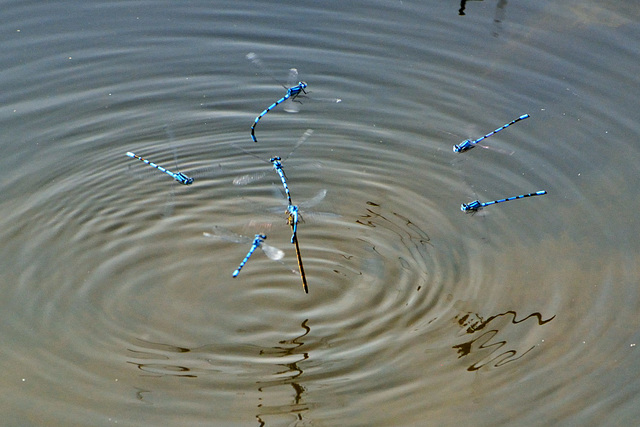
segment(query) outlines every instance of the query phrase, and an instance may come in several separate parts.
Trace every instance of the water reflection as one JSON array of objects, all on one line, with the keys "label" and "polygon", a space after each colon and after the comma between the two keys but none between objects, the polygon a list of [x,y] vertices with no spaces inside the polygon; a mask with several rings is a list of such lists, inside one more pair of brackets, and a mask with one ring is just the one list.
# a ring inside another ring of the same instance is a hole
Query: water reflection
[{"label": "water reflection", "polygon": [[[542,319],[542,315],[538,312],[533,313],[518,321],[516,311],[509,310],[509,311],[491,316],[485,320],[478,313],[467,312],[454,318],[460,326],[465,329],[465,333],[473,335],[486,328],[489,324],[502,317],[506,317],[511,316],[511,322],[501,327],[493,325],[495,328],[482,333],[471,340],[453,346],[458,352],[458,358],[466,357],[473,353],[479,353],[479,360],[468,367],[467,371],[476,371],[486,366],[493,364],[493,367],[500,367],[517,360],[521,358],[537,346],[534,345],[522,352],[512,348],[502,352],[503,347],[513,347],[505,340],[491,342],[494,337],[500,332],[505,330],[508,326],[520,324],[530,318],[537,318],[537,325],[541,326],[549,322],[555,318],[555,315],[545,320]],[[490,350],[489,354],[485,355],[481,350]]]},{"label": "water reflection", "polygon": [[[460,5],[459,14],[460,16],[464,16],[465,15],[465,11],[467,0],[461,0]],[[469,0],[472,1],[484,1],[482,0]]]},{"label": "water reflection", "polygon": [[143,389],[138,387],[134,387],[135,391],[136,398],[137,400],[146,404],[152,404],[146,398],[145,394],[150,393],[151,393],[151,390]]},{"label": "water reflection", "polygon": [[[496,27],[493,34],[496,38],[502,30],[502,23],[505,17],[505,11],[507,3],[507,0],[498,0],[496,5],[496,9],[493,21]],[[465,12],[466,4],[468,0],[461,0],[460,4],[460,8],[458,12],[460,16],[466,15]],[[482,0],[469,0],[472,1],[484,1]]]},{"label": "water reflection", "polygon": [[191,378],[196,378],[197,375],[193,366],[187,366],[186,359],[183,364],[173,359],[181,359],[179,355],[191,352],[189,348],[175,346],[171,345],[139,340],[141,344],[141,349],[135,349],[131,348],[127,349],[135,360],[130,360],[126,362],[135,365],[148,376],[160,377],[165,376],[173,376]]},{"label": "water reflection", "polygon": [[299,341],[310,333],[310,327],[307,325],[308,319],[305,319],[300,325],[305,332],[293,339],[279,341],[279,345],[266,349],[260,350],[260,356],[265,356],[280,359],[286,359],[276,365],[284,368],[284,370],[279,370],[272,375],[275,379],[257,382],[259,393],[283,386],[291,386],[293,390],[293,398],[290,403],[273,405],[268,406],[263,404],[263,398],[259,397],[258,412],[256,416],[260,426],[266,426],[265,416],[284,414],[293,414],[296,418],[296,425],[303,420],[303,415],[309,408],[304,402],[303,396],[306,390],[301,383],[301,379],[303,371],[298,365],[299,363],[309,359],[309,354],[301,349],[305,342]]},{"label": "water reflection", "polygon": [[416,248],[420,248],[426,244],[431,245],[430,238],[427,233],[422,230],[413,222],[408,218],[401,214],[389,211],[384,213],[385,209],[379,202],[366,201],[368,207],[365,214],[359,216],[356,223],[372,228],[381,227],[390,230],[399,237],[401,242],[407,246],[406,237]]},{"label": "water reflection", "polygon": [[[423,278],[421,274],[429,270],[428,265],[431,259],[428,253],[428,248],[433,248],[430,236],[415,223],[412,219],[389,208],[385,204],[367,201],[366,211],[358,216],[355,222],[376,231],[370,230],[362,240],[367,244],[367,254],[363,256],[360,274],[364,273],[369,278],[375,280],[384,280],[386,274],[393,275],[391,268],[399,267],[405,273],[400,276],[394,276],[397,283],[406,281],[413,284],[418,291],[422,288]],[[393,260],[396,267],[392,267],[386,264],[384,260]],[[367,287],[373,283],[369,279]]]}]

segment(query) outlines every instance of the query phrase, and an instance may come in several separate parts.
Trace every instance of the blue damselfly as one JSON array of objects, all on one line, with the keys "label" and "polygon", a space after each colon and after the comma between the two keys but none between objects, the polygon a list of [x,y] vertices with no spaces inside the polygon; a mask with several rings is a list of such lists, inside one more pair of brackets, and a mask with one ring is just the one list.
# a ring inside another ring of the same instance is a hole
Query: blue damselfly
[{"label": "blue damselfly", "polygon": [[291,241],[292,245],[297,238],[297,227],[299,220],[299,208],[295,205],[289,204],[287,207],[287,213],[288,217],[287,221],[289,225],[290,225],[292,229],[292,234]]},{"label": "blue damselfly", "polygon": [[267,257],[275,261],[280,261],[285,255],[283,251],[277,248],[264,243],[263,243],[267,236],[263,234],[256,234],[254,238],[252,238],[238,234],[219,226],[214,226],[212,232],[213,233],[203,232],[204,236],[235,243],[247,244],[251,243],[251,247],[249,251],[238,267],[233,273],[232,277],[237,277],[241,270],[253,253],[258,247],[264,252]]},{"label": "blue damselfly", "polygon": [[163,172],[164,172],[172,177],[181,184],[188,185],[192,184],[194,180],[181,172],[173,173],[175,172],[170,171],[163,167],[156,164],[137,155],[132,152],[127,152],[126,155],[132,158],[135,158]]},{"label": "blue damselfly", "polygon": [[[291,196],[287,182],[286,175],[283,168],[283,162],[289,158],[313,133],[313,129],[307,129],[295,144],[293,148],[283,160],[280,156],[272,156],[269,161],[277,172],[280,178],[287,197],[288,203],[292,204]],[[234,184],[239,185],[245,185],[263,177],[264,173],[261,172],[256,174],[244,175],[240,177],[236,177],[233,181]],[[236,147],[245,153],[265,162],[267,161],[257,155],[241,147]]]},{"label": "blue damselfly", "polygon": [[[299,83],[298,69],[294,68],[290,68],[286,82],[284,83],[277,78],[272,71],[265,66],[261,58],[255,53],[251,52],[245,56],[249,60],[266,76],[270,78],[277,84],[287,90]],[[290,98],[283,103],[283,110],[290,113],[295,113],[299,111],[300,102],[295,102]]]},{"label": "blue damselfly", "polygon": [[238,267],[233,273],[232,275],[234,278],[238,276],[241,270],[246,263],[257,248],[263,243],[267,236],[263,234],[256,234],[252,245],[244,259],[241,262]]},{"label": "blue damselfly", "polygon": [[529,114],[525,114],[506,124],[483,136],[473,141],[468,139],[459,144],[453,146],[453,151],[457,153],[462,153],[471,149],[475,147],[479,142],[512,125],[513,124],[530,117]]},{"label": "blue damselfly", "polygon": [[[261,118],[274,108],[289,99],[294,100],[302,93],[306,93],[305,89],[308,84],[302,81],[298,81],[297,84],[293,84],[288,87],[284,86],[286,92],[284,96],[272,104],[260,113],[256,118],[251,128],[251,137],[254,142],[258,142],[255,136],[255,128]],[[251,53],[247,54],[247,59],[248,59],[264,71],[266,71],[261,61],[255,53]],[[293,76],[297,77],[297,69],[293,68],[290,71],[290,80]]]},{"label": "blue damselfly", "polygon": [[504,202],[518,199],[523,198],[537,196],[546,194],[548,193],[543,190],[532,193],[515,196],[497,200],[488,202],[480,202],[479,199],[466,204],[465,203],[461,204],[461,210],[464,212],[475,212],[485,207],[490,205]]}]

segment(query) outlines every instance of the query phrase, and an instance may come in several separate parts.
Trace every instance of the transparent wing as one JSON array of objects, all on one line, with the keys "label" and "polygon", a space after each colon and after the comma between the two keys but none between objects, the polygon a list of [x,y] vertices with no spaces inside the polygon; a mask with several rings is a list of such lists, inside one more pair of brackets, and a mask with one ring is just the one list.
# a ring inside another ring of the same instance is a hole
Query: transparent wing
[{"label": "transparent wing", "polygon": [[267,257],[273,260],[278,261],[284,258],[285,252],[275,247],[265,244],[266,243],[261,243],[259,247],[260,247]]},{"label": "transparent wing", "polygon": [[274,76],[267,68],[264,64],[260,57],[254,52],[251,52],[246,55],[246,58],[254,64],[264,75],[269,77],[275,82],[279,85],[286,89],[289,89],[274,77]]},{"label": "transparent wing", "polygon": [[222,174],[225,169],[222,164],[218,163],[208,167],[204,167],[193,170],[189,172],[189,176],[198,179],[211,179]]},{"label": "transparent wing", "polygon": [[176,147],[172,145],[171,147],[174,159],[174,163],[176,172],[180,172],[180,170],[178,166],[178,158],[177,151]]},{"label": "transparent wing", "polygon": [[295,68],[290,68],[289,73],[286,84],[288,88],[292,87],[298,84],[299,80],[298,74],[298,70]]},{"label": "transparent wing", "polygon": [[256,172],[258,173],[247,174],[240,176],[237,177],[232,180],[233,184],[236,185],[244,186],[261,179],[266,175],[266,172]]},{"label": "transparent wing", "polygon": [[[266,174],[266,172],[256,172],[251,174],[247,174],[235,177],[232,182],[234,185],[238,185],[243,186],[259,180],[263,178]],[[292,149],[284,159],[283,161],[287,160],[298,148],[310,138],[313,133],[313,129],[307,129],[301,136],[296,143]],[[264,159],[253,153],[248,151],[241,147],[237,146],[235,147],[247,154],[257,158],[262,161],[266,161]]]},{"label": "transparent wing", "polygon": [[[312,198],[296,204],[302,209],[304,208],[308,209],[313,207],[317,205],[325,199],[327,193],[327,189],[321,189]],[[282,188],[274,184],[272,187],[272,191],[275,197],[281,202],[281,205],[285,206],[287,205],[287,201],[286,197]],[[280,207],[275,209],[281,209]]]},{"label": "transparent wing", "polygon": [[203,236],[208,237],[214,238],[218,240],[222,240],[235,243],[252,243],[254,239],[238,234],[220,226],[213,226],[211,233],[203,232]]},{"label": "transparent wing", "polygon": [[327,191],[326,189],[322,189],[313,197],[312,198],[300,203],[299,206],[302,209],[306,209],[311,208],[317,205],[324,200],[325,196],[326,198]]},{"label": "transparent wing", "polygon": [[[300,108],[300,102],[293,100],[290,97],[283,105],[284,111],[291,113],[295,113],[299,112]],[[287,89],[297,85],[299,82],[298,70],[295,68],[291,68],[287,79],[286,88]]]},{"label": "transparent wing", "polygon": [[[317,192],[315,196],[296,205],[300,208],[299,215],[299,222],[304,222],[305,218],[318,221],[341,218],[341,215],[330,212],[321,212],[310,209],[322,202],[326,196],[328,190],[322,189]],[[268,211],[274,213],[281,213],[287,204],[287,200],[281,187],[279,187],[274,184],[272,187],[274,196],[280,201],[280,205],[278,207],[268,208]]]},{"label": "transparent wing", "polygon": [[292,149],[284,159],[282,160],[283,162],[290,158],[291,155],[304,143],[310,138],[313,133],[313,129],[307,129],[301,136],[296,143]]},{"label": "transparent wing", "polygon": [[496,147],[486,145],[479,143],[473,145],[476,147],[486,149],[500,154],[510,156],[512,155],[516,152],[512,150],[508,150]]},{"label": "transparent wing", "polygon": [[[245,57],[253,64],[265,75],[271,78],[275,82],[286,90],[298,84],[299,80],[297,68],[291,68],[285,85],[276,78],[272,72],[266,67],[260,57],[255,52],[250,52]],[[299,111],[300,103],[298,102],[293,102],[290,98],[283,103],[283,109],[287,112],[295,113]]]}]

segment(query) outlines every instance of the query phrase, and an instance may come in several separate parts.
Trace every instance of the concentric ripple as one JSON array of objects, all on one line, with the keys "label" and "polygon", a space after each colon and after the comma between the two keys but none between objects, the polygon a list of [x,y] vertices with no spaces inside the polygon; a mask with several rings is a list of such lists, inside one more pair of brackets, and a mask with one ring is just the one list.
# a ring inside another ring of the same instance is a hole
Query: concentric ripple
[{"label": "concentric ripple", "polygon": [[[375,3],[334,6],[237,1],[227,6],[191,1],[155,9],[146,3],[8,3],[1,27],[7,37],[1,78],[3,138],[1,193],[3,297],[1,311],[8,425],[425,425],[596,425],[637,420],[636,352],[638,299],[637,187],[638,133],[636,86],[640,11],[632,6],[584,2],[520,4],[469,2],[460,16],[461,4]],[[310,86],[295,115],[276,107],[260,121],[258,145],[250,140],[250,127],[257,114],[285,94],[277,81],[293,66]],[[282,183],[268,159],[281,155],[291,196],[303,214],[297,236],[310,294],[302,290],[300,270],[281,198]],[[251,245],[207,236],[216,226],[247,237],[261,233],[286,255],[275,261],[256,250],[237,278],[231,277]],[[527,112],[532,117],[485,140],[487,147],[455,155],[452,145],[482,135]],[[539,190],[549,194],[488,207],[473,216],[460,211],[461,202],[493,200]],[[196,181],[182,186],[166,174],[125,155],[128,150]],[[262,74],[244,56],[255,51],[274,76]],[[308,128],[314,133],[288,156]]]}]

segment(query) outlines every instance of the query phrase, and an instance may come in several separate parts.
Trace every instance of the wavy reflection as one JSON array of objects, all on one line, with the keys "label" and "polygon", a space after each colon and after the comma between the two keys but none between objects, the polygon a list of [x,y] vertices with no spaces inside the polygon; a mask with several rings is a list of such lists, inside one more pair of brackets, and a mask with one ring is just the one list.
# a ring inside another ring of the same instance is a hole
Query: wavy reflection
[{"label": "wavy reflection", "polygon": [[[485,328],[497,319],[504,317],[511,316],[511,321],[501,328],[495,328],[482,333],[474,339],[453,346],[458,352],[458,358],[466,357],[473,353],[482,353],[479,361],[475,362],[466,369],[469,371],[476,371],[486,366],[492,365],[497,368],[518,360],[535,348],[536,344],[524,351],[511,348],[512,346],[505,340],[491,342],[495,336],[502,330],[511,325],[517,325],[531,318],[537,319],[537,325],[542,326],[554,319],[555,315],[543,321],[541,313],[535,312],[517,321],[517,312],[510,310],[489,317],[485,320],[483,317],[476,313],[467,312],[455,317],[456,322],[464,329],[467,334],[475,334]],[[483,350],[490,350],[489,354],[485,356]]]},{"label": "wavy reflection", "polygon": [[[381,204],[370,201],[365,202],[368,207],[365,214],[359,216],[356,223],[372,228],[381,227],[391,231],[397,235],[404,244],[410,243],[414,246],[419,249],[426,244],[431,245],[429,236],[408,218],[398,213],[390,211],[385,212],[386,209]],[[407,243],[405,239],[410,240]]]},{"label": "wavy reflection", "polygon": [[502,23],[505,19],[506,11],[507,0],[498,0],[494,17],[494,21],[495,29],[493,33],[494,37],[498,37],[502,29]]},{"label": "wavy reflection", "polygon": [[126,362],[132,364],[149,376],[161,377],[164,376],[173,376],[191,378],[197,378],[196,368],[193,366],[189,366],[189,361],[185,359],[181,362],[175,359],[180,359],[180,354],[188,353],[192,351],[191,349],[172,345],[139,340],[142,344],[140,349],[127,349],[133,359]]},{"label": "wavy reflection", "polygon": [[275,364],[284,368],[284,370],[280,370],[271,375],[276,379],[264,381],[258,381],[258,392],[263,393],[270,390],[270,395],[278,397],[278,390],[271,390],[283,386],[291,386],[293,390],[293,399],[289,402],[282,405],[267,405],[263,404],[263,397],[258,398],[260,402],[257,406],[259,411],[256,417],[261,427],[268,425],[264,417],[274,415],[291,414],[296,417],[296,424],[303,421],[303,415],[309,408],[304,402],[303,396],[306,391],[305,387],[300,382],[303,371],[297,364],[309,359],[309,354],[301,349],[304,344],[301,339],[308,335],[311,329],[307,324],[308,319],[306,319],[300,324],[304,332],[293,339],[279,341],[278,345],[268,349],[264,349],[259,352],[260,356],[273,357],[279,359],[287,359],[282,363]]},{"label": "wavy reflection", "polygon": [[[425,260],[429,259],[427,251],[428,247],[433,247],[430,236],[409,218],[388,208],[382,204],[367,200],[365,212],[359,215],[355,221],[357,224],[365,226],[371,229],[378,229],[378,233],[367,233],[366,239],[360,239],[370,245],[366,251],[376,254],[376,258],[367,257],[365,260],[368,265],[362,265],[363,271],[370,271],[374,278],[381,278],[384,272],[384,265],[380,264],[381,260],[394,258],[403,270],[412,272],[421,271],[426,271]],[[403,247],[402,253],[398,252],[398,243]],[[416,288],[418,292],[423,286],[417,283]],[[392,236],[384,236],[385,232],[392,233]],[[404,249],[408,251],[408,257]]]}]

